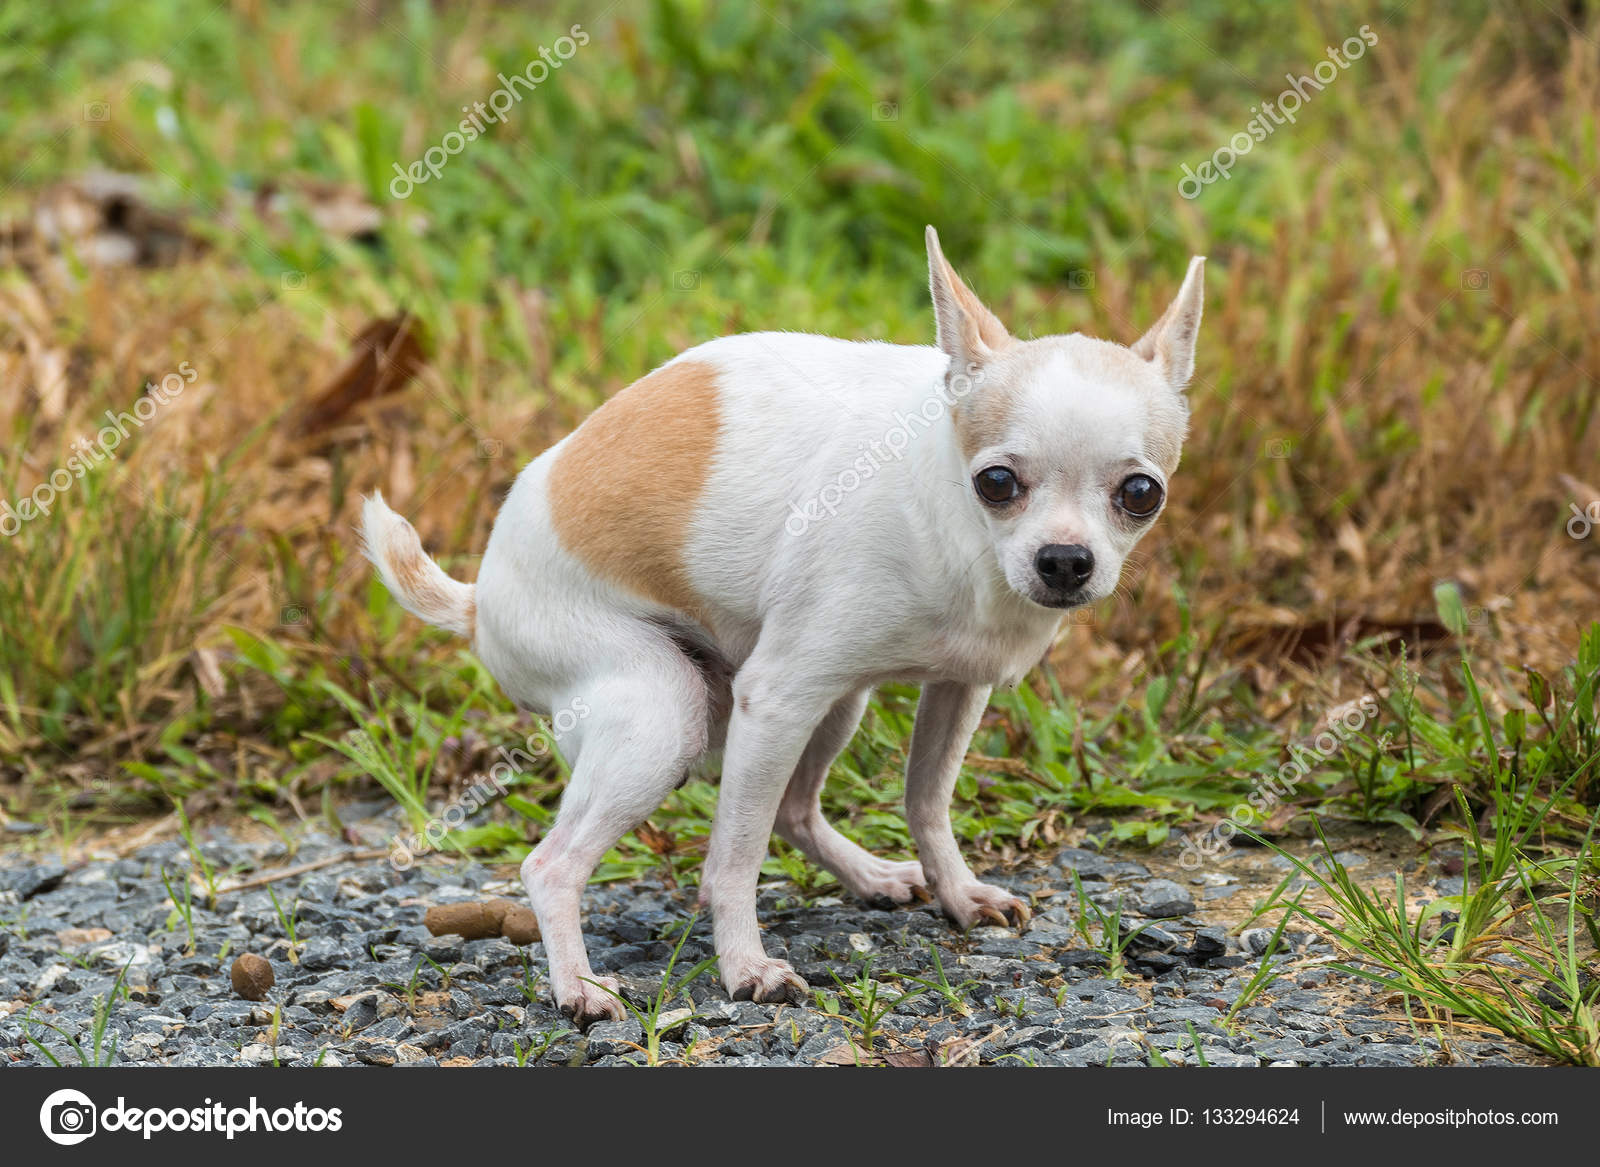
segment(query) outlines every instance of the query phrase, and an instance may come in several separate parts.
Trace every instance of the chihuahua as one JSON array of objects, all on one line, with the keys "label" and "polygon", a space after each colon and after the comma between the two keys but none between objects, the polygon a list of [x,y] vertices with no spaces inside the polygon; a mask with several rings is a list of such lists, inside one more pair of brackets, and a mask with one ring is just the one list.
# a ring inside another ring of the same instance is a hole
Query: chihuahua
[{"label": "chihuahua", "polygon": [[[541,928],[556,1003],[579,1023],[623,1016],[614,978],[594,977],[580,931],[580,895],[601,856],[656,809],[705,753],[722,749],[720,794],[699,897],[711,909],[721,977],[733,999],[800,1001],[808,988],[788,963],[765,954],[755,906],[759,873],[774,829],[864,901],[902,903],[931,895],[957,926],[1026,924],[1030,908],[1007,890],[978,881],[958,850],[948,812],[958,773],[993,686],[1016,684],[1056,638],[1064,613],[1112,594],[1126,557],[1162,510],[1188,425],[1186,396],[1203,306],[1203,256],[1193,259],[1175,300],[1131,348],[1077,334],[1017,340],[958,277],[931,226],[925,231],[937,345],[907,346],[787,333],[732,335],[688,350],[622,391],[519,474],[493,527],[475,586],[453,580],[424,552],[414,528],[374,494],[363,507],[365,551],[398,603],[423,620],[471,639],[481,660],[518,705],[536,711],[583,709],[558,740],[573,769],[555,823],[522,865],[521,875]],[[874,687],[896,679],[922,683],[906,768],[906,818],[921,861],[893,863],[870,854],[823,819],[819,798],[832,762],[852,737]]]}]

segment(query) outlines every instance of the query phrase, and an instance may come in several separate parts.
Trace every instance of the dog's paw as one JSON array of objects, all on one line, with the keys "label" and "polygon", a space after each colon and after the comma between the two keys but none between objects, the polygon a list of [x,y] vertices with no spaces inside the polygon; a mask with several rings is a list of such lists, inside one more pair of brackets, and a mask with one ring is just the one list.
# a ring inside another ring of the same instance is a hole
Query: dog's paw
[{"label": "dog's paw", "polygon": [[980,924],[991,924],[1004,927],[1025,925],[1031,918],[1031,910],[1027,904],[1006,889],[974,881],[949,888],[939,888],[938,897],[942,909],[963,931]]},{"label": "dog's paw", "polygon": [[759,1003],[777,1003],[800,1004],[806,1000],[810,988],[786,961],[763,957],[741,961],[723,961],[723,982],[733,1000],[747,1000]]},{"label": "dog's paw", "polygon": [[874,906],[890,906],[906,904],[918,899],[927,900],[926,878],[920,862],[897,862],[875,859],[871,865],[863,865],[860,870],[850,872],[841,880],[855,896]]},{"label": "dog's paw", "polygon": [[620,982],[614,977],[590,977],[579,981],[575,987],[557,994],[557,1003],[560,1011],[582,1029],[597,1021],[608,1020],[624,1020],[626,1015],[622,1002],[611,993],[620,992]]}]

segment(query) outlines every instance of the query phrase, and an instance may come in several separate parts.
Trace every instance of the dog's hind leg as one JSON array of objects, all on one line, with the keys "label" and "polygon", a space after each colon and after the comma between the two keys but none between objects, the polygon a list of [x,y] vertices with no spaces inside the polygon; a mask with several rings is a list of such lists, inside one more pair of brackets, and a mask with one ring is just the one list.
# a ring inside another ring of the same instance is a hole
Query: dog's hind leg
[{"label": "dog's hind leg", "polygon": [[788,784],[777,812],[776,832],[820,866],[833,873],[850,892],[869,903],[907,903],[925,890],[923,869],[919,862],[894,862],[876,857],[835,829],[823,816],[819,799],[832,763],[854,735],[868,702],[870,690],[864,690],[838,701],[814,732]]},{"label": "dog's hind leg", "polygon": [[576,682],[567,703],[581,700],[590,711],[578,726],[575,764],[553,828],[523,863],[522,878],[541,928],[556,1004],[581,1026],[602,1018],[623,1019],[624,1007],[601,986],[618,989],[615,980],[594,977],[582,939],[579,908],[583,889],[602,855],[660,805],[705,747],[707,694],[696,668],[666,639],[641,645],[626,671]]}]

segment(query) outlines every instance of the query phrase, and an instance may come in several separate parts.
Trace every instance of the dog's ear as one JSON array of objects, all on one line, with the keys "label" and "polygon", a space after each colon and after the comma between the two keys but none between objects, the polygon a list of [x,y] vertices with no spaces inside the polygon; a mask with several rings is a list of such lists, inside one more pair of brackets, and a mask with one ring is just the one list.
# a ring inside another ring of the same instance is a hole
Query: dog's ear
[{"label": "dog's ear", "polygon": [[964,284],[943,255],[936,230],[929,224],[925,233],[929,265],[931,295],[936,315],[937,345],[952,359],[952,367],[960,368],[970,361],[980,363],[1011,342],[1011,337],[1003,325]]},{"label": "dog's ear", "polygon": [[1186,277],[1177,295],[1161,317],[1131,348],[1135,354],[1154,363],[1173,389],[1182,392],[1193,373],[1195,348],[1203,310],[1204,256],[1195,256],[1191,260]]}]

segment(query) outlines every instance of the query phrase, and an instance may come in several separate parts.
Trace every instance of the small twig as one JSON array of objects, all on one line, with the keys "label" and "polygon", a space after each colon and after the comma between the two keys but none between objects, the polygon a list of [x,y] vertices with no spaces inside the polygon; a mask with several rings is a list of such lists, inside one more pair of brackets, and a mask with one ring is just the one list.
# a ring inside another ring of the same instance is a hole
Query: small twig
[{"label": "small twig", "polygon": [[218,889],[216,894],[220,896],[257,887],[343,862],[365,861],[384,857],[389,852],[385,849],[375,849],[333,855],[253,877]]}]

